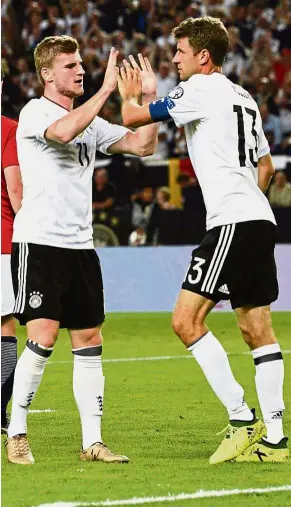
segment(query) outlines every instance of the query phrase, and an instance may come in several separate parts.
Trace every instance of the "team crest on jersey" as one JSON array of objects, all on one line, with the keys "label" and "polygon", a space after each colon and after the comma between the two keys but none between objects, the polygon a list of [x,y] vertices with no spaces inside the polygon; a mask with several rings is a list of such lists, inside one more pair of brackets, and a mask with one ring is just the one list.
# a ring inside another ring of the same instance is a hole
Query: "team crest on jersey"
[{"label": "team crest on jersey", "polygon": [[34,309],[35,309],[41,306],[42,302],[43,293],[42,295],[40,292],[32,291],[34,292],[30,293],[29,305]]},{"label": "team crest on jersey", "polygon": [[173,99],[176,100],[182,97],[184,93],[184,89],[180,86],[178,86],[174,88],[169,92],[168,96]]}]

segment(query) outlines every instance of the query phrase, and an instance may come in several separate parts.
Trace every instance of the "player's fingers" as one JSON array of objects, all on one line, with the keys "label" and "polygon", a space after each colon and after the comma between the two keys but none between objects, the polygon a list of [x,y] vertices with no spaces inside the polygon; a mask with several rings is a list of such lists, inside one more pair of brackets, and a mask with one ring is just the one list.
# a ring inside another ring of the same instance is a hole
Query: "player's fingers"
[{"label": "player's fingers", "polygon": [[134,55],[129,55],[129,59],[132,66],[134,68],[140,69],[138,64],[133,56]]},{"label": "player's fingers", "polygon": [[131,78],[132,76],[132,69],[129,63],[125,58],[123,61],[123,62],[127,77],[127,78]]},{"label": "player's fingers", "polygon": [[124,67],[121,67],[120,70],[120,75],[122,80],[125,81],[127,76],[126,77],[126,73]]},{"label": "player's fingers", "polygon": [[117,60],[119,53],[119,51],[114,49],[114,51],[112,57],[112,66],[116,67],[117,65]]},{"label": "player's fingers", "polygon": [[138,56],[140,64],[141,69],[144,71],[148,70],[147,69],[145,64],[144,59],[141,53],[139,53]]},{"label": "player's fingers", "polygon": [[144,57],[144,61],[147,69],[148,71],[153,72],[149,59],[146,57]]},{"label": "player's fingers", "polygon": [[113,61],[114,55],[116,51],[114,47],[111,47],[110,54],[109,52],[108,64],[107,62],[108,67],[113,65]]}]

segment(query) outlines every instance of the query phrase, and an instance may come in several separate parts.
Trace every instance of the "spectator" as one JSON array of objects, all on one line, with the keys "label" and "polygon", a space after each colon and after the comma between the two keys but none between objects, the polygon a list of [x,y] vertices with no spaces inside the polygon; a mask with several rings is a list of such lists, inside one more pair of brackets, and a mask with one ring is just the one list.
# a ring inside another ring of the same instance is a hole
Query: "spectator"
[{"label": "spectator", "polygon": [[271,146],[271,153],[276,153],[279,151],[281,142],[281,133],[280,118],[270,113],[269,112],[268,103],[262,103],[259,108],[261,113],[263,129],[266,135],[271,132],[273,135],[273,142]]},{"label": "spectator", "polygon": [[150,187],[144,187],[140,192],[133,194],[131,198],[132,200],[132,209],[131,220],[132,226],[136,228],[141,227],[146,228],[152,211],[153,205],[153,189]]},{"label": "spectator", "polygon": [[108,171],[104,168],[100,168],[95,171],[94,176],[93,194],[92,203],[93,211],[103,211],[107,210],[112,209],[115,203],[116,195],[116,189],[114,185],[108,181]]},{"label": "spectator", "polygon": [[147,227],[147,244],[159,244],[159,231],[161,224],[162,212],[174,209],[174,206],[170,203],[171,195],[169,187],[161,187],[157,189],[155,202],[153,207],[151,213]]},{"label": "spectator", "polygon": [[156,75],[157,79],[157,98],[161,98],[167,96],[169,91],[174,88],[177,83],[177,77],[176,73],[171,70],[171,64],[166,61],[162,61],[159,66],[158,71]]},{"label": "spectator", "polygon": [[274,176],[274,181],[270,187],[269,194],[269,201],[272,207],[291,207],[291,185],[288,181],[284,171],[277,171]]},{"label": "spectator", "polygon": [[284,80],[283,88],[279,90],[277,98],[277,102],[279,106],[279,111],[280,121],[282,133],[284,138],[291,136],[291,69],[285,77]]}]

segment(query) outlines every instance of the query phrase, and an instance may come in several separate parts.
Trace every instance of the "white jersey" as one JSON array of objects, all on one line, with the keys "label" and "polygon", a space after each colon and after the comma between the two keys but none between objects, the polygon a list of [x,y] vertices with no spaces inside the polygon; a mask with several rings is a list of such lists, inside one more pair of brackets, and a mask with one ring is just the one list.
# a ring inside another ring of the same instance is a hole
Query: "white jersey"
[{"label": "white jersey", "polygon": [[39,99],[32,100],[21,110],[17,132],[17,145],[19,162],[23,184],[23,196],[22,205],[15,218],[14,227],[13,242],[26,242],[66,248],[79,249],[93,248],[92,231],[92,179],[96,149],[105,154],[108,148],[127,134],[128,129],[117,125],[113,125],[98,117],[78,136],[68,144],[63,144],[53,141],[47,140],[44,136],[46,130],[52,123],[68,114],[67,109],[43,97]]},{"label": "white jersey", "polygon": [[178,127],[185,126],[185,132],[189,154],[192,163],[203,193],[207,214],[207,230],[223,225],[254,220],[267,220],[276,223],[274,216],[267,199],[258,186],[258,175],[257,162],[259,158],[269,153],[269,147],[262,128],[261,116],[256,103],[246,90],[232,82],[220,73],[214,73],[210,75],[194,75],[185,82],[181,83],[169,93],[167,100],[168,111]]}]

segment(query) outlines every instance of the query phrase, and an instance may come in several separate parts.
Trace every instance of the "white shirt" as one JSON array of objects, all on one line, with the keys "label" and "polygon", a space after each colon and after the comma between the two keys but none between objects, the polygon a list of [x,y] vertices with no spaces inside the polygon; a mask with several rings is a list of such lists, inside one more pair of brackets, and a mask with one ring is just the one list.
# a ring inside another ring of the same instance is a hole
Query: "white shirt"
[{"label": "white shirt", "polygon": [[261,157],[269,153],[269,146],[262,129],[262,122],[258,107],[247,91],[232,82],[220,73],[214,73],[210,75],[193,75],[186,81],[181,83],[168,94],[168,110],[178,127],[185,126],[185,132],[189,154],[203,193],[207,214],[207,230],[223,225],[254,220],[268,220],[275,224],[275,219],[267,199],[258,186],[258,172],[256,161]]},{"label": "white shirt", "polygon": [[93,248],[92,232],[92,179],[96,149],[105,154],[109,147],[127,134],[128,129],[117,125],[113,125],[98,117],[88,126],[86,130],[68,144],[64,144],[48,140],[44,136],[45,132],[52,123],[68,114],[68,110],[43,97],[39,99],[32,99],[21,111],[16,136],[19,162],[23,184],[23,196],[22,205],[15,219],[14,226],[13,242],[26,242],[73,249],[88,249]]}]

